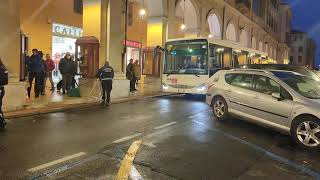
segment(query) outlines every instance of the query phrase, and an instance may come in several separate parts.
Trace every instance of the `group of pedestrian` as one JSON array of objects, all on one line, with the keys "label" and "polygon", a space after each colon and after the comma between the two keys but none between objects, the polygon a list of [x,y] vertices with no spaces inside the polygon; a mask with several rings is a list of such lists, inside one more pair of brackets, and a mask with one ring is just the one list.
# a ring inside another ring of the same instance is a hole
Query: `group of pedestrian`
[{"label": "group of pedestrian", "polygon": [[54,63],[52,59],[51,60],[50,55],[46,55],[47,60],[44,60],[43,53],[43,52],[36,49],[32,49],[32,54],[30,57],[26,55],[26,66],[28,77],[28,89],[27,87],[28,96],[30,99],[33,81],[35,81],[34,91],[35,95],[36,99],[37,98],[41,95],[45,95],[45,87],[47,78],[50,78],[51,86],[52,86],[51,90],[53,90],[54,86],[52,79],[52,76],[48,76],[49,72],[51,74],[54,69]]},{"label": "group of pedestrian", "polygon": [[126,76],[129,81],[130,79],[130,92],[132,92],[137,91],[136,87],[140,78],[140,69],[139,62],[137,59],[134,63],[133,60],[134,59],[130,59],[128,66],[127,64],[126,72]]},{"label": "group of pedestrian", "polygon": [[[53,91],[55,90],[55,85],[53,79],[53,71],[55,70],[56,66],[50,55],[51,54],[47,54],[44,61],[43,52],[33,48],[31,57],[27,55],[25,56],[26,68],[28,79],[28,86],[27,90],[29,99],[31,97],[31,93],[33,81],[35,82],[34,89],[35,96],[37,99],[41,95],[45,95],[45,90],[48,79],[51,86],[50,90]],[[60,72],[62,75],[62,90],[64,95],[70,90],[73,82],[76,71],[76,66],[73,58],[70,53],[66,53],[64,57],[60,60],[59,67]]]}]

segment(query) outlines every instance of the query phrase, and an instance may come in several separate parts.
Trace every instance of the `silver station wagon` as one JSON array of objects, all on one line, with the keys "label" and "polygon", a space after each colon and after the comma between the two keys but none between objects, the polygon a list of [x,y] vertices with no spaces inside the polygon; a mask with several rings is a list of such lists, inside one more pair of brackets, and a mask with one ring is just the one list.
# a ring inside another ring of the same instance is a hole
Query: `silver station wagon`
[{"label": "silver station wagon", "polygon": [[208,80],[208,84],[207,103],[212,107],[214,115],[217,120],[224,120],[230,115],[264,126],[272,128],[289,135],[301,146],[310,149],[320,149],[320,83],[296,72],[277,70],[270,70],[236,69],[234,70],[220,71]]}]

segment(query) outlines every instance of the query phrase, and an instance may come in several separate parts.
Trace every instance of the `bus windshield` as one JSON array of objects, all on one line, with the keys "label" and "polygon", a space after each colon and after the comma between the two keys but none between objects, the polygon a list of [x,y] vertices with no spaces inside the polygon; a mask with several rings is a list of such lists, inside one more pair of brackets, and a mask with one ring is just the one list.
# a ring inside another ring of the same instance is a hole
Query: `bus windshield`
[{"label": "bus windshield", "polygon": [[208,44],[207,40],[185,40],[183,41],[168,42],[166,45],[166,55],[164,65],[164,74],[185,74],[204,75],[208,75]]}]

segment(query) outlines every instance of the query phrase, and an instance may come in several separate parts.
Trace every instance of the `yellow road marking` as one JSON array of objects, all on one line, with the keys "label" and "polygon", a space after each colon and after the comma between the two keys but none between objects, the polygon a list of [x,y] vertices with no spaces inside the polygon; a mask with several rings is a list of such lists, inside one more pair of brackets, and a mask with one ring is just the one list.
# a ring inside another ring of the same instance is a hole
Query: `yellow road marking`
[{"label": "yellow road marking", "polygon": [[127,153],[121,163],[120,169],[119,170],[115,179],[118,180],[127,180],[132,167],[133,161],[139,148],[142,143],[142,140],[138,140],[138,141],[133,142],[129,149],[128,149]]}]

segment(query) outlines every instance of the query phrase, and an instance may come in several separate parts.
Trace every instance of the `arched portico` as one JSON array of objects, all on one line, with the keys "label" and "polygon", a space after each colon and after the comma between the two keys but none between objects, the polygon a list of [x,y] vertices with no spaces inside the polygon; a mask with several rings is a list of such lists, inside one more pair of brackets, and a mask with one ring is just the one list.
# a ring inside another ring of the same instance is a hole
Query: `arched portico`
[{"label": "arched portico", "polygon": [[183,36],[197,36],[199,32],[199,13],[197,3],[193,0],[180,0],[176,2],[175,11],[175,16],[177,19],[178,26],[177,26],[176,30],[181,32],[185,35]]},{"label": "arched portico", "polygon": [[220,21],[221,22],[216,14],[212,13],[210,13],[207,18],[207,20],[209,28],[210,33],[212,36],[213,37],[217,39],[221,39],[221,25]]},{"label": "arched portico", "polygon": [[237,35],[235,25],[231,22],[229,22],[226,29],[226,39],[232,41],[236,42],[237,40]]},{"label": "arched portico", "polygon": [[248,34],[246,30],[247,29],[242,29],[240,33],[240,44],[247,47],[248,45]]},{"label": "arched portico", "polygon": [[253,49],[257,49],[257,42],[255,36],[252,37],[251,48]]},{"label": "arched portico", "polygon": [[258,46],[259,51],[263,51],[263,43],[260,39],[259,44],[259,48]]}]

